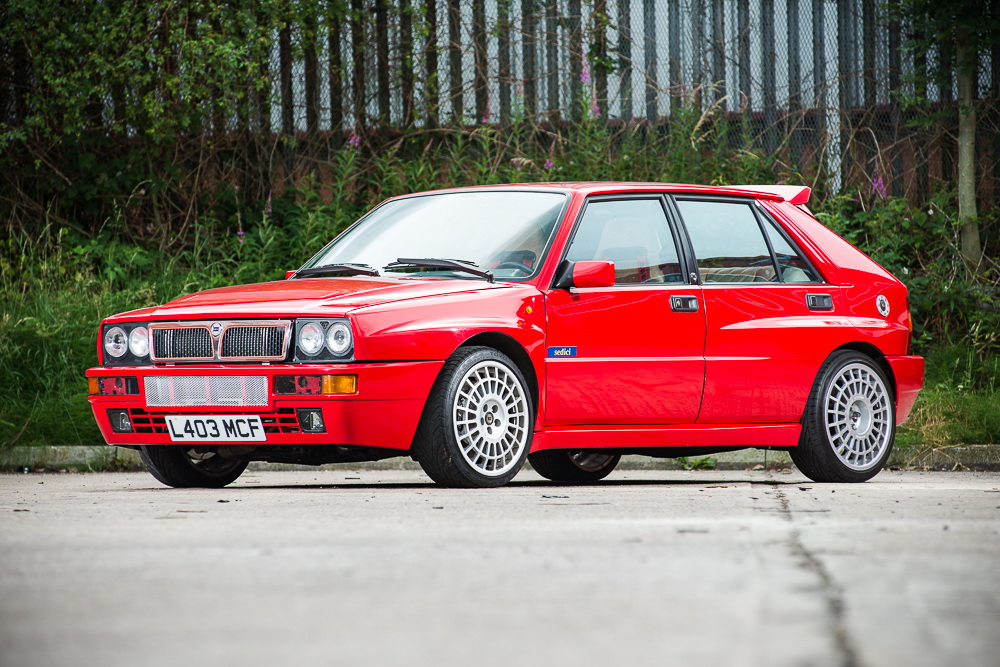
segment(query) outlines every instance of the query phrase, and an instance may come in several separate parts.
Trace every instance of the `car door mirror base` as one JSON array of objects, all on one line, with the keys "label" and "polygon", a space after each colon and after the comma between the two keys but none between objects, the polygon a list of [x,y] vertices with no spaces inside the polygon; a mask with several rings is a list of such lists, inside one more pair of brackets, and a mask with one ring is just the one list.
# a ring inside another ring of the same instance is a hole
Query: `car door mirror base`
[{"label": "car door mirror base", "polygon": [[567,289],[572,287],[581,288],[593,288],[610,287],[615,284],[615,274],[613,261],[580,261],[574,262],[566,260],[560,267],[554,287],[562,289]]}]

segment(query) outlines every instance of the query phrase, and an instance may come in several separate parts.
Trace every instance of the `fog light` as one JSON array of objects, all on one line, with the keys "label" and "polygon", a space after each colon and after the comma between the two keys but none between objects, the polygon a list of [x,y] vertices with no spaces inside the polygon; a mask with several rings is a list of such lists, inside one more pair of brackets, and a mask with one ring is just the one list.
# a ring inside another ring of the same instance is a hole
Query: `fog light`
[{"label": "fog light", "polygon": [[99,394],[107,396],[139,395],[138,382],[136,377],[103,377],[98,379],[99,389]]},{"label": "fog light", "polygon": [[129,415],[128,410],[114,409],[107,409],[107,415],[113,432],[120,433],[133,433],[133,427]]},{"label": "fog light", "polygon": [[357,392],[357,375],[324,375],[322,378],[322,394],[353,394]]},{"label": "fog light", "polygon": [[321,433],[325,432],[325,427],[322,415],[322,410],[318,408],[299,408],[296,411],[301,430],[305,433]]}]

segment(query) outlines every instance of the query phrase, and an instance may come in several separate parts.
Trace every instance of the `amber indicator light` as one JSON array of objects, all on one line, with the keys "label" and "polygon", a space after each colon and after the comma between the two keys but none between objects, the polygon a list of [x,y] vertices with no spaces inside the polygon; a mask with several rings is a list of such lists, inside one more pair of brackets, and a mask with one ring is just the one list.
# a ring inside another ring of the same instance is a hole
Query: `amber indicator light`
[{"label": "amber indicator light", "polygon": [[357,392],[357,375],[324,375],[322,378],[322,394],[352,394]]}]

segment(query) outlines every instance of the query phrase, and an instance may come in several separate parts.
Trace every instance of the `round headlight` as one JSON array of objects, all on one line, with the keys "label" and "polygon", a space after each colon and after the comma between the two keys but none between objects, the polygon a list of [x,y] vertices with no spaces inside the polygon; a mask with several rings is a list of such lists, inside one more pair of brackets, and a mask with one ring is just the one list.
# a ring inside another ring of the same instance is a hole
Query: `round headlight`
[{"label": "round headlight", "polygon": [[298,346],[305,355],[314,356],[319,353],[323,346],[324,340],[324,334],[321,326],[316,323],[307,323],[300,328],[298,335]]},{"label": "round headlight", "polygon": [[104,336],[104,349],[112,358],[120,358],[125,354],[128,348],[128,340],[124,330],[120,327],[116,326],[106,330]]},{"label": "round headlight", "polygon": [[334,322],[329,328],[326,333],[326,343],[331,352],[336,356],[343,356],[350,350],[352,343],[352,334],[348,325],[342,322]]},{"label": "round headlight", "polygon": [[149,352],[149,337],[148,330],[144,327],[137,327],[129,333],[128,344],[129,351],[136,357],[145,357]]}]

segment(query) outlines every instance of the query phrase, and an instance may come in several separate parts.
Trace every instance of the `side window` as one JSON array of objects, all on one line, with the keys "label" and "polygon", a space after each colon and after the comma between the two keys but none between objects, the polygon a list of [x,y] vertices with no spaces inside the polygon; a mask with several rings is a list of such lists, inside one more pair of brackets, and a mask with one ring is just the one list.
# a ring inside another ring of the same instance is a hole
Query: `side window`
[{"label": "side window", "polygon": [[765,227],[773,250],[777,260],[778,266],[783,282],[788,283],[816,283],[821,282],[813,270],[800,254],[790,243],[773,221],[765,216]]},{"label": "side window", "polygon": [[567,259],[574,261],[605,260],[615,264],[616,284],[663,283],[683,283],[683,275],[675,243],[661,203],[656,199],[592,201],[586,207],[567,253]]},{"label": "side window", "polygon": [[749,204],[737,202],[715,202],[678,200],[677,203],[691,239],[702,283],[745,283],[778,282],[775,266],[759,224]]}]

